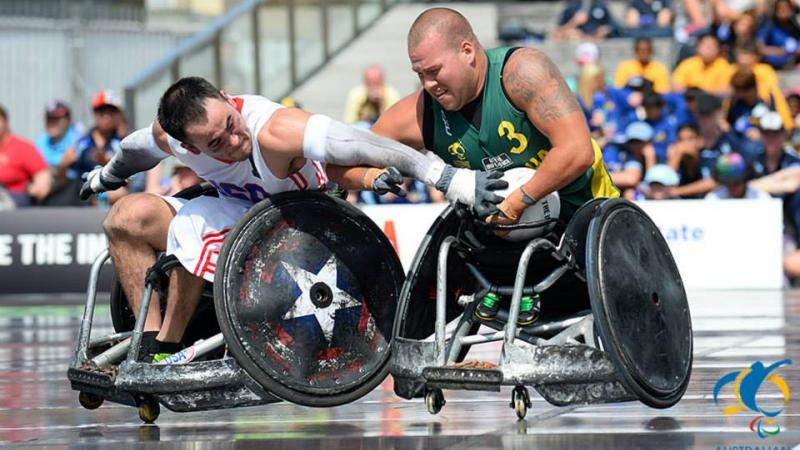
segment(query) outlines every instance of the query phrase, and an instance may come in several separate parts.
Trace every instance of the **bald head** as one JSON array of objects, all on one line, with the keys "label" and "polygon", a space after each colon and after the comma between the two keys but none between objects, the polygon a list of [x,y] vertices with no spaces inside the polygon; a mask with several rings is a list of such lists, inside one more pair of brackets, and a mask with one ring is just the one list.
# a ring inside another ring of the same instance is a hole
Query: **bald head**
[{"label": "bald head", "polygon": [[455,49],[464,41],[470,42],[477,46],[479,44],[470,24],[465,17],[455,10],[447,8],[431,8],[419,15],[412,25],[408,37],[408,47],[409,51],[415,48],[424,41],[434,36],[441,36],[446,38],[446,42]]}]

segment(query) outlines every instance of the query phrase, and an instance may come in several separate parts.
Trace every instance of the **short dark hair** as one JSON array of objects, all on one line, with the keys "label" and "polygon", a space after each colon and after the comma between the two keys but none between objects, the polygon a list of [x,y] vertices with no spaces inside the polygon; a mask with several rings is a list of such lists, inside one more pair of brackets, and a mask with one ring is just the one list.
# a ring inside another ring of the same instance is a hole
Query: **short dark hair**
[{"label": "short dark hair", "polygon": [[0,117],[3,120],[7,122],[8,120],[8,115],[6,110],[1,104],[0,106]]},{"label": "short dark hair", "polygon": [[189,124],[204,123],[207,119],[204,101],[210,98],[225,101],[225,98],[215,86],[201,77],[186,77],[180,79],[168,88],[160,100],[157,115],[160,126],[172,137],[182,142],[186,140],[186,128]]},{"label": "short dark hair", "polygon": [[754,73],[750,69],[746,68],[740,68],[731,76],[730,85],[735,89],[743,90],[748,89],[753,89],[757,88],[757,81]]},{"label": "short dark hair", "polygon": [[692,123],[687,122],[680,125],[677,130],[677,134],[678,134],[682,131],[687,129],[692,131],[697,135],[699,136],[701,134],[698,126]]},{"label": "short dark hair", "polygon": [[648,44],[648,45],[652,50],[653,46],[653,42],[651,38],[645,37],[639,37],[634,40],[634,49],[638,48],[639,45],[643,43]]},{"label": "short dark hair", "polygon": [[642,102],[642,106],[647,107],[663,107],[665,103],[663,98],[660,94],[653,92],[654,93],[649,93],[645,95]]},{"label": "short dark hair", "polygon": [[718,46],[722,43],[721,42],[718,36],[712,32],[704,32],[698,36],[696,40],[697,44],[698,44],[703,40],[707,38],[710,38],[715,41]]}]

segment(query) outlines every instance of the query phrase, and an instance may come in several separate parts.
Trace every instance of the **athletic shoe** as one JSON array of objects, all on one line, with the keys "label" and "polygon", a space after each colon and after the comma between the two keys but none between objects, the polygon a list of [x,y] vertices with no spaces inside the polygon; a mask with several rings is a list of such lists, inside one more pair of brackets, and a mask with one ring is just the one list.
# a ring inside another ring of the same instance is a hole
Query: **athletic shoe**
[{"label": "athletic shoe", "polygon": [[482,301],[475,310],[475,316],[480,320],[488,321],[493,320],[496,316],[500,305],[501,297],[497,294],[490,292],[484,296]]},{"label": "athletic shoe", "polygon": [[538,294],[535,294],[534,297],[523,296],[520,303],[520,308],[517,320],[517,324],[521,326],[529,325],[538,320],[540,313],[540,298]]}]

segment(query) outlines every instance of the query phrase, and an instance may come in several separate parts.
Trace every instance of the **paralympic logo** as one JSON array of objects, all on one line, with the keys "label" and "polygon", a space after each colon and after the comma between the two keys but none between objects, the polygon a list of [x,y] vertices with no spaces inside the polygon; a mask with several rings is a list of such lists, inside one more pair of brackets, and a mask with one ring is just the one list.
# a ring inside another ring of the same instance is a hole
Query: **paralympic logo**
[{"label": "paralympic logo", "polygon": [[[789,401],[790,393],[789,387],[783,377],[773,372],[780,367],[792,364],[791,359],[785,359],[765,367],[763,363],[759,361],[754,362],[750,367],[740,371],[735,371],[727,374],[718,380],[714,387],[713,396],[715,404],[719,406],[718,395],[725,385],[732,383],[737,404],[722,408],[723,415],[730,416],[750,410],[760,415],[749,423],[750,430],[762,438],[779,434],[781,430],[776,418],[786,407]],[[765,382],[770,382],[779,390],[782,396],[783,404],[781,408],[773,410],[767,410],[760,407],[757,401],[758,392]]]}]

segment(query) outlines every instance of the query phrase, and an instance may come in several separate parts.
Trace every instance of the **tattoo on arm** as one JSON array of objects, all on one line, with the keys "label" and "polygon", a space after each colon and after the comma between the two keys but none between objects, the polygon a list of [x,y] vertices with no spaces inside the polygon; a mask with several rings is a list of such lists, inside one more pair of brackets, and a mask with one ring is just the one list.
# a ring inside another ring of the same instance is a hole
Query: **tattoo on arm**
[{"label": "tattoo on arm", "polygon": [[571,92],[559,70],[548,57],[539,51],[531,50],[521,50],[519,55],[512,56],[504,70],[504,85],[516,106],[525,111],[531,112],[537,116],[531,118],[544,122],[554,121],[576,111],[580,111],[575,95]]}]

